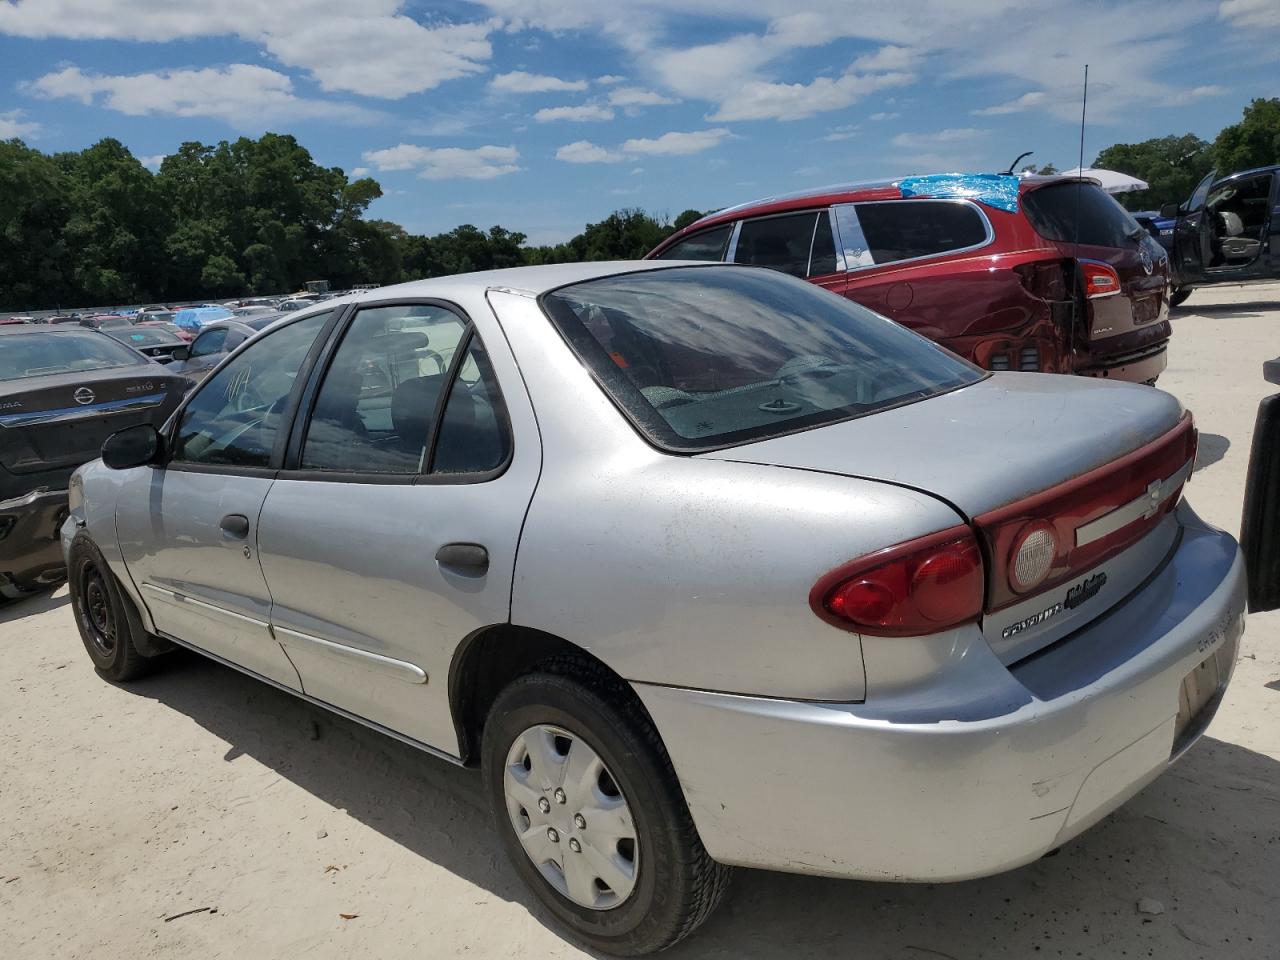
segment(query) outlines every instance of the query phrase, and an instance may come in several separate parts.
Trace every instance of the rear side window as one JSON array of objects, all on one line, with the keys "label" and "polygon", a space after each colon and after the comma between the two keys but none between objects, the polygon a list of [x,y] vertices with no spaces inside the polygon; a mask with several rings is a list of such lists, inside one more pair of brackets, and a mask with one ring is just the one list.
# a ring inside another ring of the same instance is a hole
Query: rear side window
[{"label": "rear side window", "polygon": [[226,328],[218,328],[200,334],[192,345],[190,353],[191,357],[198,357],[216,354],[222,351],[227,338],[228,332]]},{"label": "rear side window", "polygon": [[[798,277],[806,277],[809,273],[810,256],[813,249],[816,226],[820,215],[829,237],[830,232],[825,211],[807,211],[803,213],[744,221],[742,225],[734,254],[734,262],[767,267]],[[834,264],[834,248],[832,244],[830,253]]]},{"label": "rear side window", "polygon": [[1094,184],[1075,181],[1062,181],[1030,191],[1023,196],[1022,202],[1027,218],[1037,232],[1047,240],[1062,242],[1077,242],[1088,245],[1110,247],[1131,247],[1131,237],[1143,229],[1132,216],[1111,197]]},{"label": "rear side window", "polygon": [[656,259],[711,261],[722,261],[732,229],[731,224],[693,235],[683,240],[661,253]]},{"label": "rear side window", "polygon": [[[868,258],[876,265],[943,254],[983,245],[989,237],[986,220],[976,207],[969,203],[932,200],[902,200],[855,204],[853,209],[862,238],[854,245],[865,244],[865,254],[852,260],[851,265]],[[844,241],[845,222],[841,220],[841,233]]]},{"label": "rear side window", "polygon": [[599,279],[565,287],[541,298],[545,310],[609,395],[649,440],[666,449],[690,452],[733,445],[866,414],[928,397],[979,380],[983,373],[929,341],[864,308],[807,283],[772,271],[709,266],[673,268]]}]

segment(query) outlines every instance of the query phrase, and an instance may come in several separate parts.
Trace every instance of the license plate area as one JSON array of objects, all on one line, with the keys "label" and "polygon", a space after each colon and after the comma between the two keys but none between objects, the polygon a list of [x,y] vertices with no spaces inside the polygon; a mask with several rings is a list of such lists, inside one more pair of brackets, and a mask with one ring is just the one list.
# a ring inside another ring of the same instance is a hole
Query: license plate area
[{"label": "license plate area", "polygon": [[1180,684],[1178,709],[1175,726],[1173,754],[1178,755],[1203,731],[1216,711],[1217,704],[1230,676],[1238,645],[1238,638],[1233,638],[1222,645],[1188,673]]},{"label": "license plate area", "polygon": [[1160,306],[1159,296],[1150,296],[1135,300],[1133,307],[1133,321],[1135,326],[1146,324],[1158,318]]}]

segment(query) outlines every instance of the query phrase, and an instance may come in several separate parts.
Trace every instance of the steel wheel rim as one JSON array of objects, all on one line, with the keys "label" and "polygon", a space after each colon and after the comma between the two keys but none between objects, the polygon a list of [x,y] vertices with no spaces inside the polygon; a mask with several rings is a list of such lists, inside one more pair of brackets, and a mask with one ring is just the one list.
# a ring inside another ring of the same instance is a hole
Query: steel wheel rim
[{"label": "steel wheel rim", "polygon": [[547,882],[569,901],[588,909],[602,911],[620,907],[634,891],[639,865],[639,846],[631,810],[618,784],[596,751],[579,736],[551,724],[530,727],[513,740],[503,772],[504,798],[511,825],[525,853]]},{"label": "steel wheel rim", "polygon": [[117,627],[106,582],[101,572],[93,562],[85,564],[81,572],[79,596],[80,613],[89,639],[98,653],[105,658],[114,654],[117,642]]}]

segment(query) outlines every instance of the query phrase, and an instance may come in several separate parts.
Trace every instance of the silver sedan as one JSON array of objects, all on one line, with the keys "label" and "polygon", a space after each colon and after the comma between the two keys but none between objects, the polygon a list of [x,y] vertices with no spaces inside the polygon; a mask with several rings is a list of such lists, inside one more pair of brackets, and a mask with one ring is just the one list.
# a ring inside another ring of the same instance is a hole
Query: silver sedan
[{"label": "silver sedan", "polygon": [[774,271],[724,265],[601,263],[536,267],[411,283],[300,311],[231,353],[160,430],[141,426],[116,434],[73,481],[63,539],[75,616],[94,666],[112,681],[134,680],[176,645],[192,649],[457,764],[479,767],[504,847],[528,887],[573,933],[602,951],[634,955],[669,947],[695,929],[723,896],[732,865],[876,880],[951,881],[1009,870],[1052,851],[1119,806],[1191,747],[1221,703],[1244,624],[1244,577],[1236,541],[1202,522],[1182,499],[1197,449],[1192,419],[1170,395],[1143,386],[1034,374],[989,374],[866,309]]}]

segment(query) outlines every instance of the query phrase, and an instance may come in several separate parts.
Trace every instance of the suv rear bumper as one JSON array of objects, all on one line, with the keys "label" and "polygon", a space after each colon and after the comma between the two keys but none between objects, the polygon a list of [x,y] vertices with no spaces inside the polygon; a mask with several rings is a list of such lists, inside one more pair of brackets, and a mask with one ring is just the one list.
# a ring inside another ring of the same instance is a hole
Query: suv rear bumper
[{"label": "suv rear bumper", "polygon": [[1167,343],[1161,343],[1157,347],[1109,358],[1103,363],[1083,368],[1079,371],[1082,375],[1141,383],[1153,382],[1167,367]]},{"label": "suv rear bumper", "polygon": [[38,489],[23,496],[0,502],[0,596],[14,596],[59,582],[65,577],[65,566],[60,547],[59,527],[67,512],[67,490]]},{"label": "suv rear bumper", "polygon": [[[1002,872],[1035,860],[1103,818],[1169,767],[1198,737],[1216,710],[1233,668],[1246,613],[1243,563],[1233,537],[1203,525],[1184,504],[1178,511],[1184,534],[1162,569],[1127,599],[1067,640],[1007,669],[973,629],[944,634],[946,651],[913,652],[904,638],[903,656],[935,661],[922,677],[876,694],[877,678],[870,674],[865,703],[802,702],[634,684],[667,746],[707,852],[724,863],[813,874],[895,881],[955,881]],[[1201,671],[1212,679],[1189,709],[1184,684]]]}]

